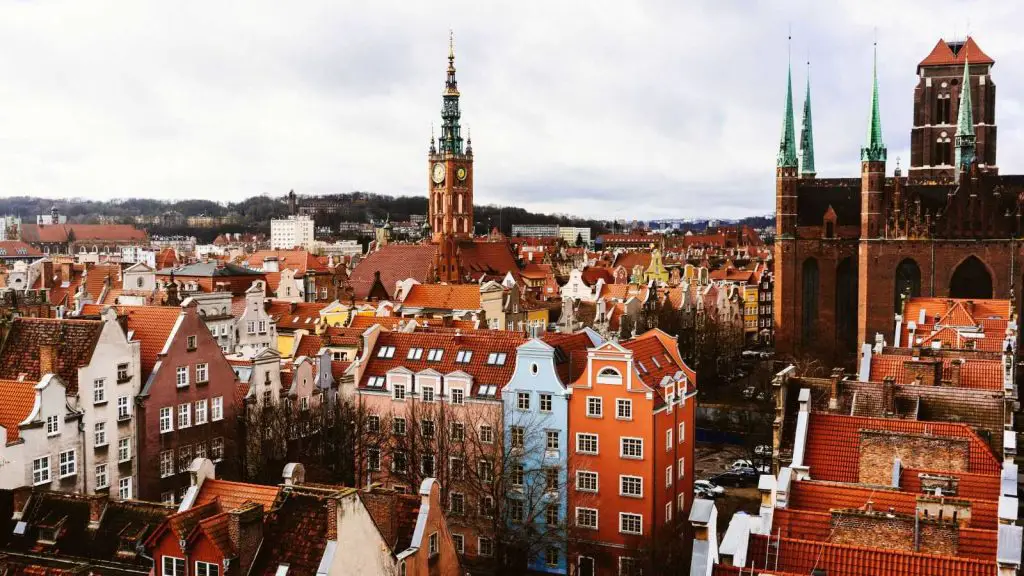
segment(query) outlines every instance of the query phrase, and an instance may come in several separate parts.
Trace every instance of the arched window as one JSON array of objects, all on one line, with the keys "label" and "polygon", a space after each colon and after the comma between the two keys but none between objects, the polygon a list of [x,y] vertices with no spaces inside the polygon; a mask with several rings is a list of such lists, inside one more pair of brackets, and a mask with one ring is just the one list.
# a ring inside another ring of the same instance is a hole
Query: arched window
[{"label": "arched window", "polygon": [[803,262],[802,271],[802,311],[801,334],[804,344],[808,344],[813,341],[819,308],[819,269],[817,259],[809,258]]},{"label": "arched window", "polygon": [[601,384],[622,384],[622,376],[615,368],[606,367],[600,371],[597,377],[597,382]]},{"label": "arched window", "polygon": [[835,304],[837,350],[846,351],[854,351],[856,347],[858,307],[858,267],[856,258],[851,256],[841,261],[836,271]]},{"label": "arched window", "polygon": [[903,296],[912,297],[920,296],[921,290],[921,274],[920,269],[916,261],[910,258],[906,258],[900,262],[896,269],[895,275],[894,292],[894,314],[902,314],[902,304]]},{"label": "arched window", "polygon": [[963,261],[955,270],[950,281],[950,296],[954,298],[988,299],[993,297],[993,283],[991,275],[986,266],[980,259],[972,255]]}]

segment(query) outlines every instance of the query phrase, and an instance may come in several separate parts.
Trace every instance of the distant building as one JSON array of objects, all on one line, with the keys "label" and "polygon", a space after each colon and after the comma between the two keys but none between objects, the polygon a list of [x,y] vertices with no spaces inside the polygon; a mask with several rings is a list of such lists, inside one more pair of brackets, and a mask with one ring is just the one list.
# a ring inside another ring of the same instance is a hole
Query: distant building
[{"label": "distant building", "polygon": [[7,216],[0,216],[0,240],[16,240],[20,239],[21,218],[16,216],[9,215]]},{"label": "distant building", "polygon": [[299,247],[311,250],[314,239],[314,220],[307,216],[291,216],[286,219],[271,219],[271,249],[288,249]]},{"label": "distant building", "polygon": [[582,238],[583,244],[590,245],[592,239],[591,236],[591,229],[587,227],[558,227],[558,236],[571,245],[575,244],[578,238]]},{"label": "distant building", "polygon": [[[560,228],[555,224],[528,224],[524,225],[512,225],[512,236],[531,237],[558,237]],[[576,240],[574,236],[573,241]]]},{"label": "distant building", "polygon": [[121,246],[121,263],[132,264],[142,262],[152,268],[156,268],[156,258],[158,251],[156,248],[133,245],[135,246]]},{"label": "distant building", "polygon": [[48,225],[65,224],[67,221],[67,216],[59,213],[55,205],[51,210],[50,214],[37,215],[36,220],[36,225]]}]

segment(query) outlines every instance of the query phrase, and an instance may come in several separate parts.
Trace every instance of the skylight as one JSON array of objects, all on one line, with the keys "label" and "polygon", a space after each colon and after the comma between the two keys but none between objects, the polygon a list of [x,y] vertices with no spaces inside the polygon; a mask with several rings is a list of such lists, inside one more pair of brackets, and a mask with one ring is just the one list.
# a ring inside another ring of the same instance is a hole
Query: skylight
[{"label": "skylight", "polygon": [[422,358],[423,348],[410,348],[407,355],[407,360],[419,360]]},{"label": "skylight", "polygon": [[473,351],[471,350],[461,350],[457,352],[456,363],[468,363],[472,360]]},{"label": "skylight", "polygon": [[428,361],[436,362],[442,360],[444,349],[431,349],[428,354]]},{"label": "skylight", "polygon": [[504,365],[506,360],[506,353],[494,352],[489,354],[487,364],[490,365]]},{"label": "skylight", "polygon": [[382,346],[378,352],[378,358],[385,358],[389,359],[394,357],[395,350],[395,346]]},{"label": "skylight", "polygon": [[386,378],[382,376],[370,376],[367,381],[367,386],[373,388],[383,388],[385,384]]}]

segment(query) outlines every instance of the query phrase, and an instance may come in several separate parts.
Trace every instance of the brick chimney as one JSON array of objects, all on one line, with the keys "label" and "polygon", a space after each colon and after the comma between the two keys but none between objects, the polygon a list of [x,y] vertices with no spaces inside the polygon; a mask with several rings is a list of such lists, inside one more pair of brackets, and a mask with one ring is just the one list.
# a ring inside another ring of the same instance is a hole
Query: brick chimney
[{"label": "brick chimney", "polygon": [[942,380],[942,360],[939,358],[923,358],[917,357],[919,359],[903,361],[904,369],[908,377],[916,381],[917,384],[927,386],[935,386],[940,384]]},{"label": "brick chimney", "polygon": [[963,359],[953,359],[950,363],[950,372],[949,385],[953,387],[959,387],[961,378],[962,365],[964,361]]},{"label": "brick chimney", "polygon": [[238,574],[248,574],[263,539],[263,508],[262,504],[249,503],[229,512],[229,518],[228,529],[230,541],[237,552]]},{"label": "brick chimney", "polygon": [[842,367],[835,367],[832,371],[830,379],[830,387],[829,410],[836,410],[838,407],[838,402],[839,384],[843,377],[844,373]]},{"label": "brick chimney", "polygon": [[886,377],[883,381],[883,389],[882,400],[883,416],[887,417],[891,417],[895,415],[895,379],[892,377]]},{"label": "brick chimney", "polygon": [[53,262],[46,258],[42,263],[42,288],[47,289],[54,287],[54,271]]},{"label": "brick chimney", "polygon": [[47,344],[39,345],[39,353],[40,375],[41,376],[46,374],[55,373],[57,364],[57,354],[54,346]]},{"label": "brick chimney", "polygon": [[71,278],[72,264],[69,262],[62,262],[60,265],[60,278],[62,284],[66,283],[70,283]]}]

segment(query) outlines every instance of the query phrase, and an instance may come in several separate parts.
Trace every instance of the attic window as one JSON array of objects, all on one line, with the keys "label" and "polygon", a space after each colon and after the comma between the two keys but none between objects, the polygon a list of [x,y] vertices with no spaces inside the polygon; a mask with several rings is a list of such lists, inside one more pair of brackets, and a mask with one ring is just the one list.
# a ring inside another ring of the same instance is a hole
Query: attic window
[{"label": "attic window", "polygon": [[484,385],[479,388],[478,394],[482,396],[494,396],[496,392],[496,385]]},{"label": "attic window", "polygon": [[493,352],[489,354],[487,365],[504,365],[506,360],[506,353]]},{"label": "attic window", "polygon": [[195,350],[197,346],[196,341],[196,335],[191,335],[187,337],[187,342],[186,346],[187,350],[191,351]]},{"label": "attic window", "polygon": [[385,384],[385,377],[379,376],[370,376],[367,382],[367,386],[373,388],[383,388]]},{"label": "attic window", "polygon": [[395,350],[395,346],[382,346],[378,352],[378,358],[382,358],[389,359],[394,357]]},{"label": "attic window", "polygon": [[473,351],[469,350],[461,350],[457,352],[456,363],[468,363],[472,360]]},{"label": "attic window", "polygon": [[287,576],[289,569],[289,564],[280,564],[277,568],[275,576]]},{"label": "attic window", "polygon": [[657,357],[652,357],[651,360],[658,369],[659,367],[660,369],[661,365],[658,360]]},{"label": "attic window", "polygon": [[637,362],[639,368],[642,373],[647,373],[648,371],[646,367],[641,360]]},{"label": "attic window", "polygon": [[442,359],[444,350],[442,349],[432,349],[428,352],[428,356],[427,360],[433,362],[438,362]]},{"label": "attic window", "polygon": [[423,348],[410,348],[407,355],[407,360],[419,360],[422,358]]}]

